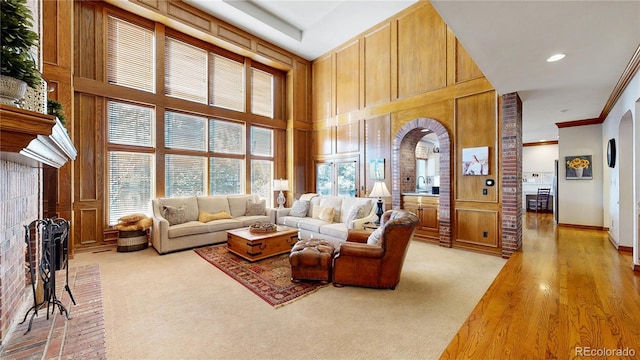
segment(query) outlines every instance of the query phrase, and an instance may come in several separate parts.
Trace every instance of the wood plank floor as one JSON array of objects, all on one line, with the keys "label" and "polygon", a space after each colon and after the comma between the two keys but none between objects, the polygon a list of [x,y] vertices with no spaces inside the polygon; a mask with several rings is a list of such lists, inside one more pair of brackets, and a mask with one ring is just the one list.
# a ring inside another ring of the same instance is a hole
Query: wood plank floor
[{"label": "wood plank floor", "polygon": [[632,257],[630,253],[620,253],[609,243],[606,232],[554,226],[552,214],[527,213],[523,221],[523,249],[512,256],[442,355],[440,359],[558,359],[603,358],[640,359],[640,277],[631,270]]}]

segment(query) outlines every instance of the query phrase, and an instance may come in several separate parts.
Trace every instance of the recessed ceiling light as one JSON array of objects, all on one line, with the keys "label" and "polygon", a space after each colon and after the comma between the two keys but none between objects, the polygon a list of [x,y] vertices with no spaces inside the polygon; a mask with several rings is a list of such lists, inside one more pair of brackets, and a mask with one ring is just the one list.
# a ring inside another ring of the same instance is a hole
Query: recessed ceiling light
[{"label": "recessed ceiling light", "polygon": [[561,113],[565,113],[568,112],[568,109],[564,109],[560,110]]},{"label": "recessed ceiling light", "polygon": [[546,61],[549,62],[553,62],[558,61],[564,58],[567,55],[560,53],[550,56]]},{"label": "recessed ceiling light", "polygon": [[545,139],[540,139],[539,142],[544,142],[547,140]]}]

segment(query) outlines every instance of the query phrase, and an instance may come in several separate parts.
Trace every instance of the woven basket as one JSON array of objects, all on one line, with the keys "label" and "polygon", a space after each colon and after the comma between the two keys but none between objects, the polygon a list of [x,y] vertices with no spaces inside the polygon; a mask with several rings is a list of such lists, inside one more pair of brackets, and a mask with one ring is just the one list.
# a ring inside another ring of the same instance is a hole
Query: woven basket
[{"label": "woven basket", "polygon": [[273,224],[258,223],[253,225],[249,226],[249,231],[252,233],[257,234],[261,234],[272,233],[277,231],[277,225]]},{"label": "woven basket", "polygon": [[148,247],[147,230],[134,230],[132,231],[119,231],[119,237],[117,241],[117,252],[127,252],[136,251],[144,249]]}]

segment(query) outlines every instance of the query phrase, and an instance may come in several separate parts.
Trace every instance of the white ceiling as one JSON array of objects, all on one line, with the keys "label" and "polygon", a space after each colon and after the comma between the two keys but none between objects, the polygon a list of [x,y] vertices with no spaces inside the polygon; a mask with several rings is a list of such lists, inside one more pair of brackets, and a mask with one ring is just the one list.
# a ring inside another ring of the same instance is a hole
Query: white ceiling
[{"label": "white ceiling", "polygon": [[[555,123],[598,117],[636,48],[640,43],[640,0],[614,1],[550,1],[528,0],[490,1],[479,0],[471,1],[433,0],[433,5],[467,50],[499,94],[518,92],[523,102],[523,142],[530,142],[556,140],[558,132]],[[416,2],[400,0],[349,0],[327,1],[283,0],[183,0],[190,4],[246,31],[255,34],[311,61]],[[546,63],[546,58],[557,52],[565,53],[567,58],[555,63]]]}]

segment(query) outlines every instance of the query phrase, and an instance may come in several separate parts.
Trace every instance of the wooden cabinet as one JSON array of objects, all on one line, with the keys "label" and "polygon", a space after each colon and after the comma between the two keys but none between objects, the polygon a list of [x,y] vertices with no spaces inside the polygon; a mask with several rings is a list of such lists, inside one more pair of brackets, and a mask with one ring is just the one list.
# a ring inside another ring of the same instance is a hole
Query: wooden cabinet
[{"label": "wooden cabinet", "polygon": [[424,196],[404,195],[402,198],[402,208],[416,214],[420,222],[415,234],[415,239],[435,243],[439,243],[439,219],[438,215],[439,199],[437,196]]}]

